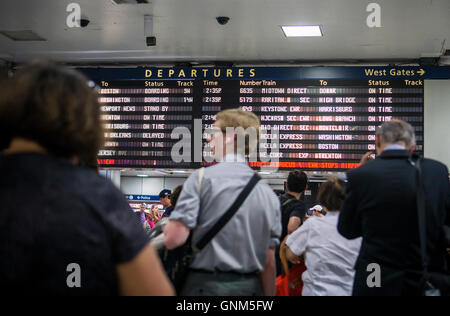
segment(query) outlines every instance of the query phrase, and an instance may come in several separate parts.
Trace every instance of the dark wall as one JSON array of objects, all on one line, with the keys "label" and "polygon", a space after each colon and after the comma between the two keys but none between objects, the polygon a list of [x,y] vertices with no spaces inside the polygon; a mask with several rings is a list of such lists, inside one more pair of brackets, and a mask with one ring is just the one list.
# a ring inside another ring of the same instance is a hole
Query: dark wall
[{"label": "dark wall", "polygon": [[300,200],[304,201],[306,208],[308,209],[318,204],[317,199],[318,192],[320,184],[324,182],[310,182],[309,180],[307,191],[310,191],[311,195],[304,194],[303,193],[300,199]]},{"label": "dark wall", "polygon": [[6,63],[4,63],[0,62],[0,81],[8,77],[8,67]]},{"label": "dark wall", "polygon": [[[8,69],[9,71],[8,65],[4,62],[0,61],[0,93],[2,93],[2,81],[8,78]],[[0,152],[9,146],[9,140],[6,136],[5,131],[2,130],[1,125],[0,127]]]}]

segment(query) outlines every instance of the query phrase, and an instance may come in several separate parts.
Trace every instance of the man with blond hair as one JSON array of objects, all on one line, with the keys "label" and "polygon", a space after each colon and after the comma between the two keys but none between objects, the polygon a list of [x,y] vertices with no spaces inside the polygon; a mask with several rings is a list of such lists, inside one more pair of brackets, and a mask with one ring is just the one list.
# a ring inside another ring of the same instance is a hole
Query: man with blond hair
[{"label": "man with blond hair", "polygon": [[[246,296],[275,295],[275,263],[274,250],[278,244],[281,232],[280,211],[280,203],[272,189],[262,181],[258,181],[232,217],[206,246],[196,254],[184,287],[180,294],[184,296]],[[260,123],[255,114],[236,109],[219,112],[212,133],[208,140],[214,157],[221,162],[208,168],[194,172],[185,183],[175,209],[170,216],[170,220],[165,229],[165,244],[168,249],[173,249],[185,243],[192,230],[192,244],[197,244],[235,203],[237,198],[256,175],[248,165],[245,156],[249,156],[256,147],[258,139]]]},{"label": "man with blond hair", "polygon": [[[362,247],[356,265],[356,271],[353,295],[388,295],[392,296],[407,295],[424,295],[422,276],[422,260],[420,248],[418,209],[416,201],[417,189],[416,165],[418,160],[412,155],[416,145],[413,127],[406,122],[398,120],[383,123],[378,129],[376,135],[377,158],[368,162],[370,154],[365,155],[359,168],[348,172],[347,197],[340,214],[338,229],[343,236],[349,239],[363,237]],[[426,231],[428,270],[432,272],[444,272],[446,252],[441,234],[450,221],[450,192],[447,166],[431,159],[421,159],[422,184],[425,191]]]}]

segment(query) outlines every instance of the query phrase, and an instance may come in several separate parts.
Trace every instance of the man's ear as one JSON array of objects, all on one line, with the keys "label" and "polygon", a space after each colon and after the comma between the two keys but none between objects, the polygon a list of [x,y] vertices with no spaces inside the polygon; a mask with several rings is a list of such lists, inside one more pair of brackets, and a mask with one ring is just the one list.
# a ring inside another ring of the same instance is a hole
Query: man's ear
[{"label": "man's ear", "polygon": [[236,135],[233,133],[227,133],[225,137],[225,142],[226,144],[230,144],[235,143]]},{"label": "man's ear", "polygon": [[411,155],[415,150],[416,148],[416,143],[414,143],[408,150]]}]

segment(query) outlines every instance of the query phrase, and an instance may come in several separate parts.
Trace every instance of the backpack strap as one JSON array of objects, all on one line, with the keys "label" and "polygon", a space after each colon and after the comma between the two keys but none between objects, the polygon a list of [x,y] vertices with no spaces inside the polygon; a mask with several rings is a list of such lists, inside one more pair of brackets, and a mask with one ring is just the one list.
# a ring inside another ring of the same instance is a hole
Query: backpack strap
[{"label": "backpack strap", "polygon": [[289,199],[283,203],[282,206],[283,207],[289,204],[294,201],[296,200],[294,199]]},{"label": "backpack strap", "polygon": [[202,250],[219,232],[231,219],[235,215],[249,195],[253,189],[261,179],[258,174],[255,173],[246,186],[228,210],[218,221],[202,238],[196,245],[196,250]]},{"label": "backpack strap", "polygon": [[203,180],[205,171],[205,168],[201,168],[199,171],[198,177],[199,182],[198,187],[199,196],[201,197],[202,185]]}]

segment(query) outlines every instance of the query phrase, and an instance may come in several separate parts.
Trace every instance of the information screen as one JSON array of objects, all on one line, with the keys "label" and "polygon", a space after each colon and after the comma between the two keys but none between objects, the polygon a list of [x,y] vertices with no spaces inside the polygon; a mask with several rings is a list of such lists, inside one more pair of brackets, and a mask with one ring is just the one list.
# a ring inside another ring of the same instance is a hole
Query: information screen
[{"label": "information screen", "polygon": [[[255,113],[261,120],[262,137],[266,140],[260,159],[249,164],[255,168],[271,164],[282,170],[300,169],[314,171],[342,171],[357,167],[362,156],[369,151],[375,151],[375,129],[384,122],[397,118],[413,124],[416,134],[418,152],[423,154],[424,112],[424,96],[423,77],[426,70],[413,67],[406,68],[354,67],[291,68],[247,67],[243,68],[159,68],[107,69],[82,69],[98,86],[106,139],[105,147],[99,153],[98,160],[100,167],[129,168],[171,168],[194,169],[207,164],[195,160],[196,150],[203,153],[206,135],[204,129],[212,126],[218,112],[227,109],[238,108]],[[175,163],[171,156],[172,147],[180,140],[170,136],[176,127],[185,127],[192,132],[190,160]],[[196,120],[201,122],[201,131],[196,131]],[[272,131],[278,131],[277,135],[272,135]]]}]

